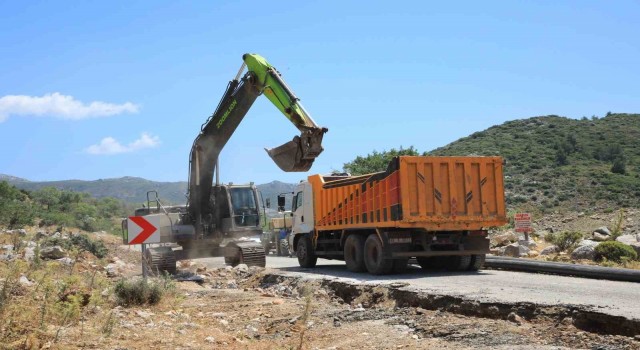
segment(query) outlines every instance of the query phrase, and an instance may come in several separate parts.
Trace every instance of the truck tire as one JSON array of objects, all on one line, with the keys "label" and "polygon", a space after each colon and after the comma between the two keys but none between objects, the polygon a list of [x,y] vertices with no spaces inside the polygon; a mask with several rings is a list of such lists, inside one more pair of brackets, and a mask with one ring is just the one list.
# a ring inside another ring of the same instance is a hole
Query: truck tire
[{"label": "truck tire", "polygon": [[479,254],[475,255],[472,255],[470,265],[468,269],[470,271],[477,271],[483,268],[485,262],[486,256],[486,254]]},{"label": "truck tire", "polygon": [[300,239],[297,245],[296,253],[298,260],[300,266],[306,268],[311,268],[316,266],[317,260],[317,256],[315,255],[313,245],[310,238],[308,236],[304,236],[300,238]]},{"label": "truck tire", "polygon": [[393,261],[393,267],[392,269],[393,273],[397,274],[401,274],[406,272],[408,268],[408,263],[409,259],[396,259],[394,260]]},{"label": "truck tire", "polygon": [[393,267],[393,259],[383,259],[383,245],[379,238],[376,234],[370,234],[365,241],[364,250],[364,258],[366,267],[368,272],[375,275],[381,275],[390,273]]},{"label": "truck tire", "polygon": [[287,239],[280,239],[279,245],[280,249],[279,257],[280,256],[289,256],[289,244]]},{"label": "truck tire", "polygon": [[446,269],[452,271],[465,271],[469,269],[471,264],[471,255],[465,255],[463,256],[447,256],[447,262]]},{"label": "truck tire", "polygon": [[350,234],[346,239],[344,245],[344,257],[346,265],[348,270],[354,272],[364,272],[367,268],[365,264],[364,257],[364,253],[365,237],[361,235],[357,234]]}]

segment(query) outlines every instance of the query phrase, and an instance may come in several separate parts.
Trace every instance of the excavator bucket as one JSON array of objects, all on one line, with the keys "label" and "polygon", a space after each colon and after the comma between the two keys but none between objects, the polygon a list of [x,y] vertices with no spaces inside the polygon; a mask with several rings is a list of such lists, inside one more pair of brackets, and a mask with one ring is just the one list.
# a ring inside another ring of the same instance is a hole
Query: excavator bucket
[{"label": "excavator bucket", "polygon": [[304,172],[310,169],[315,159],[323,150],[321,143],[324,133],[328,130],[325,128],[313,128],[302,132],[300,136],[296,136],[290,141],[278,147],[270,149],[265,149],[274,162],[277,164],[280,169],[286,172]]}]

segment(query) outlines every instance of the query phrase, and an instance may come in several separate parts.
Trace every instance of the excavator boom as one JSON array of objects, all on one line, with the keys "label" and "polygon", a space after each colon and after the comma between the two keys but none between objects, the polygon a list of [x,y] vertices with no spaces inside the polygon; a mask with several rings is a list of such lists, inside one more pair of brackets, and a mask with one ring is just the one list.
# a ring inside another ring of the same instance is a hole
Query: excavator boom
[{"label": "excavator boom", "polygon": [[[217,108],[202,126],[201,131],[194,141],[190,156],[190,164],[188,206],[189,213],[197,227],[209,231],[209,216],[216,210],[210,204],[213,185],[213,177],[219,154],[257,98],[263,94],[291,121],[301,134],[281,146],[266,150],[269,155],[282,170],[288,172],[299,172],[309,170],[315,159],[323,150],[321,144],[326,128],[319,127],[305,110],[296,96],[282,79],[278,71],[262,57],[256,54],[244,54],[242,66],[236,77],[229,84]],[[247,72],[242,74],[246,66]]]}]

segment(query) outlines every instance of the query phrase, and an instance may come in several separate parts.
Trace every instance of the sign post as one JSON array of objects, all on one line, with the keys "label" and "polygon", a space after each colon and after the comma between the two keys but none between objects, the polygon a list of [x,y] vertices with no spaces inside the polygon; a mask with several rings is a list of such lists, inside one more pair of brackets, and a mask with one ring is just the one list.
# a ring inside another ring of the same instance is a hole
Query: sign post
[{"label": "sign post", "polygon": [[517,233],[521,232],[525,234],[525,240],[529,242],[529,233],[533,231],[532,226],[532,221],[530,213],[517,213],[514,215],[515,229]]},{"label": "sign post", "polygon": [[148,274],[147,265],[145,262],[145,255],[147,248],[147,244],[152,243],[160,243],[161,239],[160,232],[158,228],[160,225],[159,217],[155,216],[132,216],[128,218],[127,226],[128,234],[128,244],[132,245],[137,244],[141,244],[142,264],[142,268],[143,278],[146,280]]}]

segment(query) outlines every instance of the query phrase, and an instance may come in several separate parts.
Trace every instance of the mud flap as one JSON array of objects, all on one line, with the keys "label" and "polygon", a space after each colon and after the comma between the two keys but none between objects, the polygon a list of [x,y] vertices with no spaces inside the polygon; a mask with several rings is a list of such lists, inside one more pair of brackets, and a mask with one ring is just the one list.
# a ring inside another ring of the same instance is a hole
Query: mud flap
[{"label": "mud flap", "polygon": [[315,159],[323,150],[321,143],[324,133],[328,130],[325,128],[314,128],[302,132],[300,136],[296,136],[290,141],[280,146],[270,149],[265,149],[274,162],[277,164],[280,169],[286,172],[304,172],[310,169]]}]

